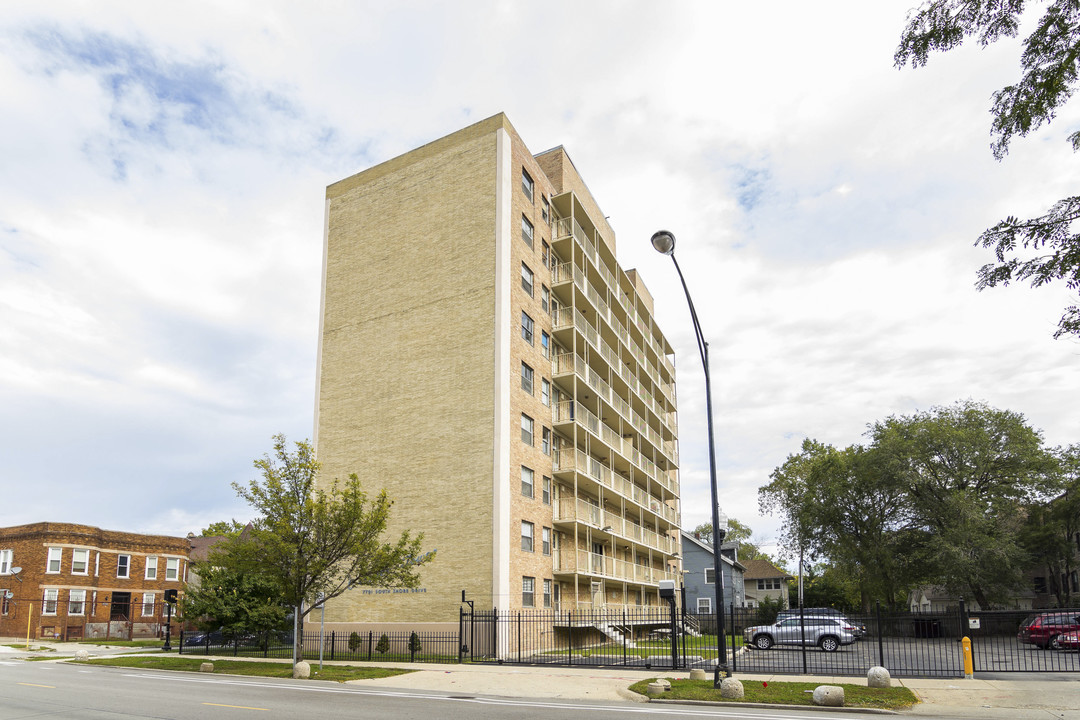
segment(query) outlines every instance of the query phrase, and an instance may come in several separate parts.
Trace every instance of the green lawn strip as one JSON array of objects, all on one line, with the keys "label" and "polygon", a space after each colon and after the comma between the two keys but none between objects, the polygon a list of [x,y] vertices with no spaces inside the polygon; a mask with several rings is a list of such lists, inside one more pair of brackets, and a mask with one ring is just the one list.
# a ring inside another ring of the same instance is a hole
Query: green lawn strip
[{"label": "green lawn strip", "polygon": [[[89,664],[157,670],[169,670],[191,672],[199,672],[203,662],[212,662],[214,666],[214,674],[227,674],[251,676],[292,678],[292,665],[288,662],[272,662],[194,658],[154,655],[156,656],[137,656],[97,658],[86,661],[77,661],[81,664]],[[385,678],[413,671],[372,667],[325,665],[320,671],[316,666],[312,666],[312,679],[335,681],[342,682],[351,680]]]},{"label": "green lawn strip", "polygon": [[[739,702],[813,706],[812,691],[824,683],[816,682],[775,682],[743,681],[744,697],[740,700],[731,700],[721,697],[719,690],[714,688],[711,680],[671,679],[671,690],[659,697],[666,700],[696,700],[716,702]],[[839,684],[844,690],[846,707],[868,708],[898,710],[908,708],[918,702],[916,697],[907,687],[872,688],[856,684]],[[630,685],[631,690],[643,695],[647,695],[647,685],[654,680],[647,680]]]},{"label": "green lawn strip", "polygon": [[117,647],[134,647],[139,648],[143,647],[154,648],[160,648],[164,643],[164,639],[121,640],[123,639],[85,639],[78,641],[79,644],[100,646]]},{"label": "green lawn strip", "polygon": [[24,651],[37,652],[55,652],[55,648],[44,646],[32,646],[28,648],[26,644],[11,644],[5,646]]}]

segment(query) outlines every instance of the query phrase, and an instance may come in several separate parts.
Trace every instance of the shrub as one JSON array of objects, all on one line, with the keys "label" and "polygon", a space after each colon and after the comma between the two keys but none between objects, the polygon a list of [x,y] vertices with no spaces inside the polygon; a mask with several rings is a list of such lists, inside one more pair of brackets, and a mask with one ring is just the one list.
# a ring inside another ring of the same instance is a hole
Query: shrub
[{"label": "shrub", "polygon": [[357,632],[352,632],[349,637],[348,643],[348,647],[350,651],[355,652],[359,647],[361,643],[361,638]]},{"label": "shrub", "polygon": [[388,636],[384,633],[380,637],[375,649],[378,653],[383,654],[387,653],[390,648],[390,644]]}]

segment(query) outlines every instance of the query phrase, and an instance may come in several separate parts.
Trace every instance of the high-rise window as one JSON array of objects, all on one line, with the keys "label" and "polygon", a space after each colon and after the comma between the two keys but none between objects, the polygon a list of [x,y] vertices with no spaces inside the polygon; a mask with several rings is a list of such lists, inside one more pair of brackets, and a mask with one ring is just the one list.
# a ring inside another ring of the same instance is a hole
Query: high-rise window
[{"label": "high-rise window", "polygon": [[542,479],[542,500],[545,505],[551,505],[551,478],[544,476]]},{"label": "high-rise window", "polygon": [[541,383],[541,401],[546,406],[550,405],[550,398],[551,386],[550,381],[544,378]]},{"label": "high-rise window", "polygon": [[534,182],[528,173],[523,168],[522,175],[522,188],[523,192],[530,201],[533,201],[534,197]]},{"label": "high-rise window", "polygon": [[550,247],[547,241],[542,240],[542,262],[545,268],[552,266]]},{"label": "high-rise window", "polygon": [[[533,297],[534,289],[534,275],[530,268],[523,262],[521,265],[521,285],[523,290],[531,297]],[[545,300],[544,307],[545,312],[547,304]]]},{"label": "high-rise window", "polygon": [[521,363],[521,388],[531,396],[533,393],[533,385],[534,371],[530,366],[523,362]]},{"label": "high-rise window", "polygon": [[551,432],[550,428],[542,427],[542,452],[546,455],[551,455]]},{"label": "high-rise window", "polygon": [[543,579],[543,608],[552,608],[552,579]]},{"label": "high-rise window", "polygon": [[522,592],[522,605],[525,607],[534,607],[535,578],[531,577],[523,577]]},{"label": "high-rise window", "polygon": [[[550,289],[543,285],[541,287],[541,304],[543,312],[548,312],[550,305]],[[531,280],[531,272],[530,274],[530,282]],[[530,295],[532,294],[530,288]]]},{"label": "high-rise window", "polygon": [[521,318],[521,334],[523,339],[531,345],[533,344],[534,322],[532,318],[526,313],[522,311]]},{"label": "high-rise window", "polygon": [[542,218],[546,223],[550,223],[550,205],[548,199],[542,195]]},{"label": "high-rise window", "polygon": [[521,491],[523,496],[530,498],[534,497],[534,471],[528,467],[522,466],[521,469]]},{"label": "high-rise window", "polygon": [[534,552],[534,527],[533,523],[522,521],[521,524],[521,550],[528,552]]},{"label": "high-rise window", "polygon": [[533,245],[534,228],[532,224],[526,217],[522,216],[521,225],[522,238],[531,249]]},{"label": "high-rise window", "polygon": [[[545,358],[550,358],[550,335],[546,331],[542,331],[541,344],[542,353]],[[531,334],[531,324],[530,326],[530,336],[529,341],[532,345]]]},{"label": "high-rise window", "polygon": [[523,442],[532,447],[534,443],[534,420],[528,416],[523,414],[521,418],[521,437]]},{"label": "high-rise window", "polygon": [[542,551],[543,555],[551,555],[551,529],[543,526],[542,531]]}]

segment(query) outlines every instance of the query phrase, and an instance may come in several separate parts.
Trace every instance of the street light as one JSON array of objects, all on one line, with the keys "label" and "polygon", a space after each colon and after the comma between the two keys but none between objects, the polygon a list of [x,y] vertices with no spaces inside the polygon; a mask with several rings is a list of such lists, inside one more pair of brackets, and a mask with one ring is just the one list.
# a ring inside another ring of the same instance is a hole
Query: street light
[{"label": "street light", "polygon": [[727,647],[724,625],[722,574],[722,565],[720,547],[727,530],[727,519],[725,515],[721,525],[721,515],[719,511],[711,396],[711,382],[708,355],[708,344],[705,340],[699,323],[695,308],[678,263],[674,255],[675,237],[670,231],[662,230],[652,234],[651,241],[654,248],[662,254],[670,256],[675,266],[688,303],[705,377],[706,405],[711,485],[712,515],[713,531],[712,535],[714,574],[715,608],[719,656],[714,675],[714,687],[720,687],[721,674],[728,676]]}]

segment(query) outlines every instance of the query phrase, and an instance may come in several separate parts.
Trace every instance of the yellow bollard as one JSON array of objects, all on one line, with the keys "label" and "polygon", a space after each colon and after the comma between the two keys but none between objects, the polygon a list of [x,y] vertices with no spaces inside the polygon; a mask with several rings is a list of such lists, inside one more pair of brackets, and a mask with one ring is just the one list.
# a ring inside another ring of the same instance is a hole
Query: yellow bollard
[{"label": "yellow bollard", "polygon": [[965,636],[962,640],[963,650],[963,656],[965,679],[973,679],[973,667],[972,644],[970,638]]}]

